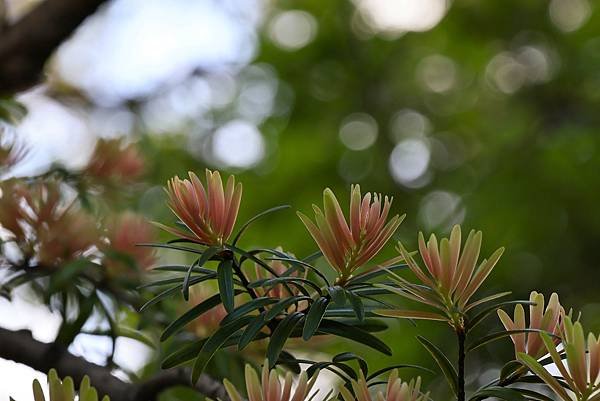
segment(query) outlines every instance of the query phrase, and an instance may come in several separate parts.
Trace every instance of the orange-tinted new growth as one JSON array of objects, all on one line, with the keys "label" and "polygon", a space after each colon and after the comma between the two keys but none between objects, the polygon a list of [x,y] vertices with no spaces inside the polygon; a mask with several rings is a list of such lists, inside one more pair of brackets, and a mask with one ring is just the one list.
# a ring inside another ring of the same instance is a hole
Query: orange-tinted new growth
[{"label": "orange-tinted new growth", "polygon": [[[521,304],[516,305],[514,312],[514,320],[505,312],[500,309],[497,312],[499,317],[507,331],[517,330],[532,329],[542,330],[555,335],[560,335],[562,331],[564,317],[565,313],[564,308],[560,305],[557,293],[552,294],[545,310],[544,309],[545,302],[543,294],[533,291],[530,295],[530,300],[533,304],[529,308],[529,326],[527,327],[524,308]],[[510,335],[515,347],[515,354],[521,353],[525,353],[537,359],[547,354],[547,351],[539,334],[534,332],[524,333]],[[553,340],[557,345],[560,339],[554,338]]]},{"label": "orange-tinted new growth", "polygon": [[424,284],[437,291],[446,301],[462,309],[468,302],[491,272],[503,253],[504,248],[497,249],[489,258],[484,260],[477,266],[482,240],[482,233],[471,229],[461,253],[461,229],[457,224],[452,230],[450,238],[444,238],[438,243],[436,236],[432,234],[426,244],[423,234],[419,233],[419,250],[426,269],[420,267],[400,243],[397,249],[407,262],[410,269]]},{"label": "orange-tinted new growth", "polygon": [[155,236],[155,229],[144,217],[131,212],[124,212],[108,222],[107,227],[108,249],[131,258],[135,266],[125,266],[122,259],[108,257],[105,262],[106,267],[112,272],[117,274],[124,271],[131,270],[132,268],[147,269],[155,262],[155,250],[150,248],[138,246],[138,244],[154,242]]},{"label": "orange-tinted new growth", "polygon": [[206,170],[206,189],[195,173],[189,172],[189,179],[172,178],[167,184],[168,204],[173,212],[191,233],[177,229],[159,225],[163,229],[179,237],[203,244],[221,246],[227,241],[231,234],[237,217],[242,195],[242,186],[240,182],[236,185],[234,176],[230,176],[224,189],[219,171]]},{"label": "orange-tinted new growth", "polygon": [[398,370],[396,369],[391,373],[386,386],[385,392],[379,391],[375,394],[370,393],[364,374],[360,370],[360,376],[358,381],[352,380],[352,387],[354,395],[342,385],[339,389],[344,401],[425,401],[429,399],[429,393],[423,394],[420,389],[421,385],[421,378],[419,377],[408,382],[403,382],[398,376]]},{"label": "orange-tinted new growth", "polygon": [[144,169],[144,161],[135,144],[126,144],[120,137],[119,139],[99,139],[88,164],[84,171],[85,174],[94,178],[102,180],[112,180],[120,182],[130,182],[140,177]]},{"label": "orange-tinted new growth", "polygon": [[6,142],[2,135],[2,128],[0,125],[0,171],[11,168],[23,160],[29,154],[29,150],[23,143],[15,141]]},{"label": "orange-tinted new growth", "polygon": [[[556,344],[546,332],[540,335],[543,342],[562,378],[577,401],[596,401],[600,399],[600,337],[589,333],[586,340],[582,324],[578,321],[574,323],[568,315],[564,320],[564,324],[562,328],[562,347],[566,355],[566,366],[564,358],[560,354]],[[573,399],[554,376],[549,372],[533,357],[525,353],[518,353],[518,359],[540,378],[564,401],[569,401]]]},{"label": "orange-tinted new growth", "polygon": [[349,279],[354,271],[368,262],[379,252],[391,237],[402,222],[404,216],[395,215],[388,222],[388,215],[393,199],[381,195],[368,193],[362,198],[359,185],[353,185],[351,191],[350,211],[348,224],[337,199],[332,191],[328,187],[323,194],[323,212],[318,206],[313,205],[316,224],[304,214],[298,212],[298,215],[319,247],[328,262],[339,274],[338,281],[342,283]]},{"label": "orange-tinted new growth", "polygon": [[[268,370],[268,361],[265,361],[260,380],[255,370],[250,365],[246,365],[245,372],[246,387],[249,401],[306,401],[318,376],[318,370],[309,381],[306,371],[302,371],[296,382],[295,391],[292,391],[293,378],[290,372],[287,373],[282,383],[281,379],[275,370]],[[224,379],[224,385],[231,401],[242,401],[243,397],[227,379]]]},{"label": "orange-tinted new growth", "polygon": [[[276,284],[266,291],[262,288],[255,289],[256,293],[261,296],[267,296],[281,299],[299,294],[299,289],[295,286],[286,286],[283,284]],[[282,260],[272,260],[267,262],[271,269],[278,275],[285,273],[289,267]],[[276,278],[257,263],[255,264],[256,279],[263,279]],[[290,274],[291,276],[298,277],[301,275],[296,271]],[[276,251],[283,252],[283,248],[277,246]],[[306,279],[307,271],[305,270],[302,277]]]},{"label": "orange-tinted new growth", "polygon": [[41,265],[47,267],[55,267],[90,253],[100,243],[100,234],[97,226],[92,216],[76,208],[72,205],[67,207],[62,200],[59,184],[53,181],[29,185],[17,180],[10,180],[2,184],[2,197],[0,201],[0,223],[6,230],[10,231],[11,239],[19,248],[25,258],[35,260]]}]

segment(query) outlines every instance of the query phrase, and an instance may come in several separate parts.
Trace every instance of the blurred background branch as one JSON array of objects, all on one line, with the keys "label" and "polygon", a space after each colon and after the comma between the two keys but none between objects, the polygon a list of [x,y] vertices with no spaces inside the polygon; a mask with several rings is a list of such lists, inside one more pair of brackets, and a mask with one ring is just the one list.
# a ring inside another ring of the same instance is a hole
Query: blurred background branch
[{"label": "blurred background branch", "polygon": [[47,60],[57,47],[75,31],[78,26],[106,0],[48,0],[42,2],[35,8],[15,23],[9,26],[4,26],[3,12],[6,6],[4,1],[0,2],[0,31],[2,35],[0,40],[0,95],[7,95],[30,88],[39,82],[43,74],[43,69]]},{"label": "blurred background branch", "polygon": [[[0,327],[0,358],[6,359],[25,364],[37,370],[45,372],[53,368],[62,376],[70,376],[77,382],[81,381],[86,374],[101,395],[109,395],[112,401],[154,401],[162,391],[175,386],[190,386],[190,373],[185,369],[175,369],[163,371],[144,381],[133,383],[124,382],[113,375],[109,368],[92,363],[72,354],[62,345],[55,343],[45,343],[35,340],[29,330],[12,331]],[[204,374],[193,388],[205,396],[214,399],[228,400],[228,397],[221,383]]]}]

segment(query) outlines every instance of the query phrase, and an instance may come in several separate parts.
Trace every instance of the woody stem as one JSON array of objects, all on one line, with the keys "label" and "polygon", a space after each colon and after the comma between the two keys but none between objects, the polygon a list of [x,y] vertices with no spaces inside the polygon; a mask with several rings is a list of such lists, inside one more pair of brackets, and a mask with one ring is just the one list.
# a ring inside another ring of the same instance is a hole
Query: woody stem
[{"label": "woody stem", "polygon": [[[232,256],[233,268],[241,283],[246,290],[249,294],[252,299],[257,299],[258,297],[254,289],[249,287],[250,282],[249,281],[241,269],[241,268],[235,257]],[[270,329],[272,333],[277,324],[276,320],[271,320],[267,325]],[[266,311],[262,306],[259,310],[261,313]]]},{"label": "woody stem", "polygon": [[465,401],[465,345],[466,335],[465,330],[461,327],[457,327],[456,331],[458,343],[458,378],[457,401]]}]

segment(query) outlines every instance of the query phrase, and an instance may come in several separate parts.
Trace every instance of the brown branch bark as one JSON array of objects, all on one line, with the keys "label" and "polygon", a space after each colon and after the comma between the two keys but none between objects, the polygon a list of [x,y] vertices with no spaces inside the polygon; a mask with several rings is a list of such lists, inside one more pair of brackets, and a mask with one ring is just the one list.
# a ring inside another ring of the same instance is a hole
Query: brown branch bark
[{"label": "brown branch bark", "polygon": [[127,383],[112,375],[106,367],[94,364],[72,354],[64,346],[54,343],[45,343],[35,340],[28,330],[14,331],[0,328],[0,358],[6,359],[27,365],[38,371],[47,372],[52,368],[56,369],[60,377],[71,376],[77,384],[85,375],[89,376],[92,384],[98,391],[100,395],[109,395],[112,401],[154,401],[162,391],[174,386],[180,385],[193,387],[204,395],[213,399],[219,398],[225,401],[229,399],[221,383],[207,375],[203,374],[195,386],[191,386],[189,370],[181,369],[164,370],[148,380],[136,383]]},{"label": "brown branch bark", "polygon": [[57,47],[75,31],[78,26],[106,0],[45,0],[32,11],[13,25],[5,28],[0,37],[0,95],[9,95],[30,88],[40,81],[45,63]]}]

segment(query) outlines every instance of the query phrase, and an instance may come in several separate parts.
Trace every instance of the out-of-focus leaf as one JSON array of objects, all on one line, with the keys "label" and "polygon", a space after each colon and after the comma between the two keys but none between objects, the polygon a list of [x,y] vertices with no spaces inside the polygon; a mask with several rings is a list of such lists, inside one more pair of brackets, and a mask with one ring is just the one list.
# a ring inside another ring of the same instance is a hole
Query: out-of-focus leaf
[{"label": "out-of-focus leaf", "polygon": [[359,321],[363,321],[365,317],[365,311],[363,303],[361,299],[351,291],[346,291],[346,296],[349,301],[351,306],[355,313]]},{"label": "out-of-focus leaf", "polygon": [[277,361],[285,343],[294,329],[305,317],[303,313],[298,312],[294,312],[282,320],[275,329],[271,336],[267,350],[267,357],[269,361],[269,366],[273,367]]},{"label": "out-of-focus leaf", "polygon": [[431,355],[435,361],[442,372],[448,383],[454,395],[458,395],[458,376],[455,369],[446,356],[440,349],[428,340],[421,336],[417,336],[418,341],[422,344]]},{"label": "out-of-focus leaf", "polygon": [[258,297],[260,298],[253,299],[241,305],[233,310],[227,315],[223,319],[220,323],[220,325],[224,325],[229,323],[236,319],[249,313],[255,310],[274,303],[277,302],[277,298],[267,297]]},{"label": "out-of-focus leaf", "polygon": [[32,386],[33,388],[34,401],[45,401],[45,399],[43,391],[41,385],[37,379],[34,379]]},{"label": "out-of-focus leaf", "polygon": [[508,401],[528,401],[520,391],[516,389],[494,386],[495,387],[490,387],[480,390],[473,395],[469,400],[474,400],[492,397]]},{"label": "out-of-focus leaf", "polygon": [[396,365],[392,365],[378,370],[367,377],[367,381],[368,381],[378,376],[391,370],[398,369],[406,368],[420,370],[426,372],[430,374],[435,374],[435,372],[422,366],[409,364],[398,364]]},{"label": "out-of-focus leaf", "polygon": [[354,353],[350,352],[345,352],[335,355],[332,359],[333,362],[345,362],[355,360],[357,361],[361,370],[366,377],[368,374],[368,366],[365,360]]},{"label": "out-of-focus leaf", "polygon": [[392,352],[388,345],[368,332],[356,326],[351,326],[341,322],[327,319],[323,319],[319,327],[318,332],[326,334],[330,334],[349,339],[360,343],[370,347],[387,355],[391,355]]},{"label": "out-of-focus leaf", "polygon": [[217,271],[219,291],[220,296],[224,306],[227,312],[231,313],[234,308],[234,294],[233,271],[233,262],[230,258],[221,262],[218,267]]},{"label": "out-of-focus leaf", "polygon": [[326,288],[331,297],[334,303],[338,306],[344,306],[346,302],[346,294],[345,289],[340,286],[331,286]]},{"label": "out-of-focus leaf", "polygon": [[441,315],[433,312],[419,311],[406,310],[388,309],[377,309],[372,311],[374,314],[387,317],[403,318],[410,319],[417,319],[437,321],[448,321],[448,318]]},{"label": "out-of-focus leaf", "polygon": [[89,268],[91,268],[92,265],[90,261],[86,259],[78,259],[74,261],[67,264],[59,270],[55,274],[51,276],[49,287],[49,293],[54,293],[58,291],[63,289],[66,284],[72,285],[75,278],[76,277],[84,272]]},{"label": "out-of-focus leaf", "polygon": [[303,339],[306,341],[310,339],[317,330],[326,310],[329,303],[329,299],[325,297],[321,297],[312,303],[308,312],[304,323],[303,332]]}]

